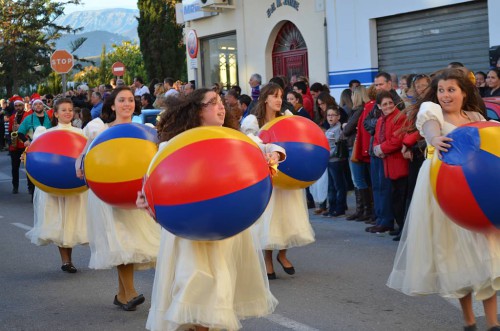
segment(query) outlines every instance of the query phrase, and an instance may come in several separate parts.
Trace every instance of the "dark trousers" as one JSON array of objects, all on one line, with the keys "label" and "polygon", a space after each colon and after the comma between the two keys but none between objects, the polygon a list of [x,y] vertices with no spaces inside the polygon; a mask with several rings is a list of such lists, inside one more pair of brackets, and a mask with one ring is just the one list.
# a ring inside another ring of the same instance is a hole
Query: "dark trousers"
[{"label": "dark trousers", "polygon": [[384,170],[383,160],[372,155],[370,165],[370,170],[373,194],[376,221],[376,225],[390,227],[394,227],[394,217],[392,205],[392,188],[390,179],[385,177]]},{"label": "dark trousers", "polygon": [[406,205],[408,181],[408,177],[403,177],[395,180],[391,180],[392,190],[392,204],[394,217],[399,228],[399,230],[402,230],[404,225]]},{"label": "dark trousers", "polygon": [[[11,159],[11,166],[12,182],[13,188],[19,189],[19,174],[21,162],[21,157],[24,151],[24,149],[12,151],[9,152]],[[34,190],[34,185],[27,176],[27,184],[28,190],[30,194],[33,194]]]},{"label": "dark trousers", "polygon": [[346,192],[345,171],[347,166],[347,162],[345,161],[329,162],[328,165],[328,176],[329,182],[328,189],[329,213],[337,212],[339,214],[344,214],[346,206]]},{"label": "dark trousers", "polygon": [[21,161],[20,159],[22,154],[24,150],[14,150],[16,151],[11,151],[9,152],[11,159],[11,166],[12,182],[13,188],[18,189],[19,187],[19,172]]},{"label": "dark trousers", "polygon": [[423,154],[417,155],[414,152],[414,157],[412,161],[409,162],[409,174],[407,178],[408,183],[406,203],[405,210],[405,216],[408,211],[411,201],[416,184],[417,179],[419,171],[425,159],[425,157]]}]

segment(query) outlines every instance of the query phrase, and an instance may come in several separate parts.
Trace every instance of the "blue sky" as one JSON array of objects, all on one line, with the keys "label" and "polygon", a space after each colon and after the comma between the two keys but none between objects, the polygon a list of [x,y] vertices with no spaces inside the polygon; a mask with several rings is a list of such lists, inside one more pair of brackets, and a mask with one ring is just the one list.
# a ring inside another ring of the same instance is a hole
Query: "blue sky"
[{"label": "blue sky", "polygon": [[83,5],[73,6],[67,6],[65,12],[67,14],[76,11],[90,10],[94,10],[112,8],[124,8],[137,9],[137,0],[83,0]]}]

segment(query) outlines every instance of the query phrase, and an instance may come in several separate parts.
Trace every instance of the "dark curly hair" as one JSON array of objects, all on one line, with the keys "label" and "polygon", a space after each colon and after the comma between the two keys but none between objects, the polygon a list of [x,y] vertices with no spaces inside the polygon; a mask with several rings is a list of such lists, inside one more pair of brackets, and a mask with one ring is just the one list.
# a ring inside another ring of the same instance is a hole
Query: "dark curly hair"
[{"label": "dark curly hair", "polygon": [[[207,92],[214,92],[212,89],[200,88],[191,93],[186,97],[171,97],[166,99],[164,105],[165,110],[161,114],[157,126],[159,142],[167,141],[179,134],[187,130],[198,127],[202,125],[200,114],[203,108],[202,102]],[[237,129],[238,122],[233,120],[230,113],[226,111],[226,114],[223,126],[235,129]]]}]

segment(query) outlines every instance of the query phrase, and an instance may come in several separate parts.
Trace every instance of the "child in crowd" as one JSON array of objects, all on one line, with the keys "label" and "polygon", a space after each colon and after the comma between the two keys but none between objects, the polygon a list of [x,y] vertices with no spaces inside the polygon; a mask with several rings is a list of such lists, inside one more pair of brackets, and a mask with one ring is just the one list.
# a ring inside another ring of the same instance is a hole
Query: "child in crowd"
[{"label": "child in crowd", "polygon": [[330,156],[328,166],[328,176],[329,180],[328,191],[329,211],[323,213],[323,216],[328,217],[337,217],[345,215],[346,197],[346,185],[344,177],[344,173],[346,170],[346,157],[338,154],[339,141],[342,139],[342,130],[340,120],[340,110],[331,108],[327,110],[327,121],[330,127],[325,133],[330,146]]}]

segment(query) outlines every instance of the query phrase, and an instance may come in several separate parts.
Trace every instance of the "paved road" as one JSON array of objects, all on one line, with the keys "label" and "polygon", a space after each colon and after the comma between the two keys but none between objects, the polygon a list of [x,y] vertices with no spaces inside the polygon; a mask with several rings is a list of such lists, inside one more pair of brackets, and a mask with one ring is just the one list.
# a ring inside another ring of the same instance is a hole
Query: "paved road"
[{"label": "paved road", "polygon": [[[289,257],[298,272],[293,276],[288,276],[276,265],[278,279],[271,281],[272,292],[280,302],[274,314],[265,318],[242,321],[244,331],[275,331],[388,330],[462,330],[461,314],[455,303],[436,296],[408,297],[386,287],[385,283],[391,268],[397,245],[389,236],[379,236],[364,232],[364,224],[337,219],[329,219],[313,216],[311,220],[316,234],[316,242],[308,246],[289,250]],[[23,235],[32,226],[32,208],[25,181],[21,182],[20,194],[12,196],[10,180],[10,160],[6,152],[0,152],[0,282],[0,330],[42,330],[46,331],[87,330],[144,330],[154,271],[145,271],[136,273],[136,285],[139,292],[144,293],[148,301],[135,312],[125,312],[116,308],[112,303],[116,290],[117,270],[103,270],[97,271],[88,269],[89,247],[77,247],[74,251],[74,263],[80,271],[74,275],[61,272],[59,255],[55,246],[38,247],[31,244]],[[479,329],[485,329],[484,317],[478,319]],[[352,195],[348,200],[352,207]]]}]

